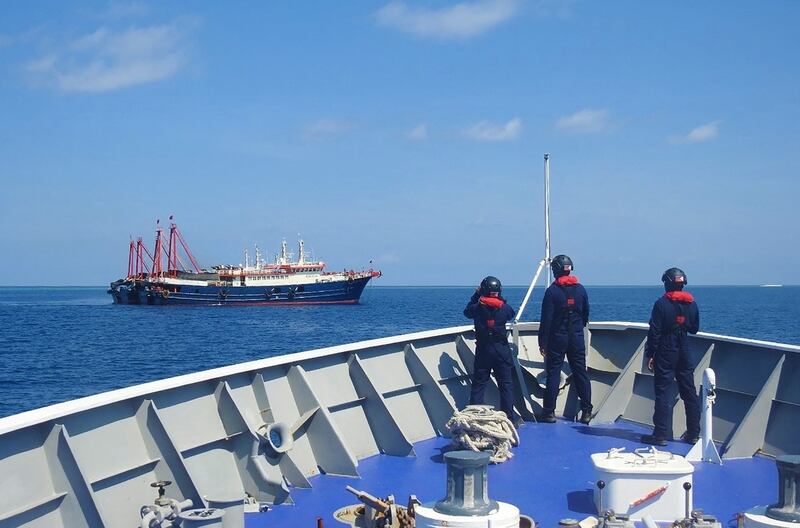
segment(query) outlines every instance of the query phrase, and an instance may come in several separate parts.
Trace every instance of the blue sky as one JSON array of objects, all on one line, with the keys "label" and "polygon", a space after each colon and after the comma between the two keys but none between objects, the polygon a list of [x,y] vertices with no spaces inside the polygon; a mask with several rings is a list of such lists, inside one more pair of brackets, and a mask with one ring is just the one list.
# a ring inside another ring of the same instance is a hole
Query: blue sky
[{"label": "blue sky", "polygon": [[244,3],[26,2],[4,3],[0,28],[0,285],[103,285],[125,273],[129,235],[142,235],[152,243],[155,220],[174,215],[200,263],[240,262],[243,248],[255,242],[272,254],[283,236],[293,243],[300,232],[311,249],[334,268],[366,266],[371,258],[384,272],[383,285],[473,284],[490,272],[509,284],[527,283],[542,252],[542,153],[552,153],[554,252],[572,255],[578,276],[587,284],[653,284],[666,266],[682,266],[694,284],[800,283],[799,159],[800,135],[800,3],[793,1],[672,3],[496,0],[425,2],[408,1]]}]

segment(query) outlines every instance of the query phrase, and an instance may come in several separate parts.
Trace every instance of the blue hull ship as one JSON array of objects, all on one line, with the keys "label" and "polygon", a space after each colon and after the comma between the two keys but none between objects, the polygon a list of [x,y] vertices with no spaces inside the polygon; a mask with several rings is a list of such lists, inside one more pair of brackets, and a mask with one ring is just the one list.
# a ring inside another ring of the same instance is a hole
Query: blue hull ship
[{"label": "blue hull ship", "polygon": [[171,305],[188,305],[192,304],[209,305],[220,304],[241,306],[246,305],[326,304],[354,304],[358,302],[363,291],[372,276],[355,275],[341,280],[335,280],[285,286],[245,286],[209,285],[201,286],[164,283],[160,281],[138,280],[128,280],[113,284],[109,291],[117,304]]},{"label": "blue hull ship", "polygon": [[[167,248],[163,247],[163,229],[157,230],[154,252],[150,253],[140,239],[129,244],[128,276],[112,283],[108,291],[116,304],[160,305],[291,305],[314,304],[356,304],[370,279],[381,276],[380,271],[364,270],[325,271],[325,262],[308,260],[303,241],[299,240],[299,254],[295,261],[284,240],[274,262],[263,261],[257,247],[252,264],[246,251],[244,265],[232,266],[221,265],[208,269],[201,269],[185,242],[175,223],[170,226]],[[190,265],[188,271],[178,253],[179,246]]]}]

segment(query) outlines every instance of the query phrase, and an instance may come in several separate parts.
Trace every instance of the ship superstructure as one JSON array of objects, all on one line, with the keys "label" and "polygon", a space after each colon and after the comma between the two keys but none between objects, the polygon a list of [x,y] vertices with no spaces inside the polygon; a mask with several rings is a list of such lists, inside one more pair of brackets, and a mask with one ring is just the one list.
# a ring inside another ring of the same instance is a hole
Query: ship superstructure
[{"label": "ship superstructure", "polygon": [[252,263],[246,249],[243,263],[236,265],[219,265],[206,269],[200,267],[175,223],[171,223],[165,249],[163,228],[157,227],[153,253],[148,250],[141,237],[129,244],[128,272],[126,277],[111,283],[109,292],[117,304],[206,304],[264,305],[299,304],[354,304],[358,302],[363,291],[370,279],[381,276],[381,272],[372,269],[362,270],[325,271],[326,263],[311,259],[301,238],[298,242],[298,256],[295,260],[284,239],[273,262],[266,261],[257,245],[255,249],[255,258]]}]

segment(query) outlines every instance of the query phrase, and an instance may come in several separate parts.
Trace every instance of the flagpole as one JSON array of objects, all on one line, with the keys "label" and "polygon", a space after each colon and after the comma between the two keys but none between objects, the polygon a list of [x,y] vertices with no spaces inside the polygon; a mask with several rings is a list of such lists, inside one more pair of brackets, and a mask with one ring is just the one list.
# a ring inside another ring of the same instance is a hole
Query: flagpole
[{"label": "flagpole", "polygon": [[545,228],[545,256],[539,263],[533,279],[529,286],[525,296],[513,322],[515,324],[519,322],[526,307],[529,301],[535,286],[544,268],[546,268],[545,275],[547,285],[551,282],[551,274],[550,265],[551,261],[550,234],[550,174],[549,165],[550,153],[544,153],[544,206]]}]

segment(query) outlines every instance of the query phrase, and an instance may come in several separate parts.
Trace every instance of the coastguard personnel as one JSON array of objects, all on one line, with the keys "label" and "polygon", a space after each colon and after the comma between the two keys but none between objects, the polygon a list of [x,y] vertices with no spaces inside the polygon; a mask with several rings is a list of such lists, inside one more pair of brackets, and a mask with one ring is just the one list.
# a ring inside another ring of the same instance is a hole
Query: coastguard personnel
[{"label": "coastguard personnel", "polygon": [[538,422],[545,423],[554,423],[556,402],[565,354],[572,372],[572,382],[575,386],[580,402],[580,423],[589,424],[592,412],[591,388],[586,366],[586,352],[584,336],[584,328],[589,322],[589,305],[587,293],[576,277],[571,275],[573,264],[569,256],[559,255],[552,260],[551,267],[556,280],[546,289],[542,303],[540,328],[538,336],[540,352],[544,356],[547,378],[542,413],[536,417]]},{"label": "coastguard personnel", "polygon": [[487,276],[473,295],[463,312],[465,316],[474,320],[476,340],[476,349],[470,399],[470,404],[481,405],[484,401],[484,392],[492,372],[499,388],[501,409],[517,428],[524,422],[516,413],[513,407],[512,376],[514,361],[507,338],[506,323],[514,319],[515,312],[501,296],[502,286],[497,277]]},{"label": "coastguard personnel", "polygon": [[682,291],[687,282],[685,273],[678,268],[670,268],[661,276],[667,293],[655,302],[649,324],[649,330],[646,347],[646,355],[648,359],[648,369],[654,372],[655,406],[653,418],[654,430],[651,435],[643,435],[642,442],[662,446],[667,444],[672,417],[671,406],[671,389],[676,380],[680,396],[684,403],[686,413],[687,429],[682,438],[688,443],[693,444],[697,442],[700,432],[700,403],[694,381],[694,363],[689,353],[687,334],[696,334],[699,329],[699,310],[690,293]]}]

